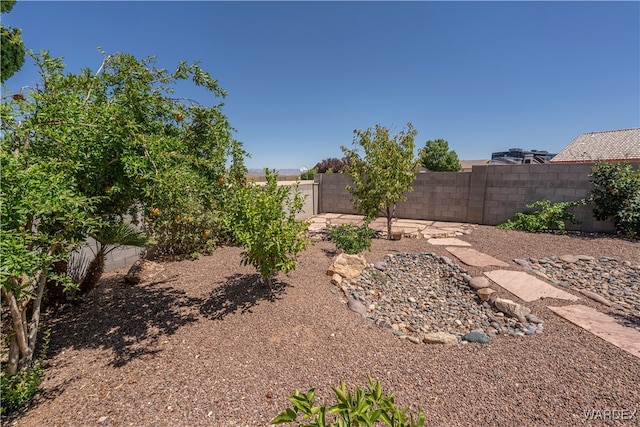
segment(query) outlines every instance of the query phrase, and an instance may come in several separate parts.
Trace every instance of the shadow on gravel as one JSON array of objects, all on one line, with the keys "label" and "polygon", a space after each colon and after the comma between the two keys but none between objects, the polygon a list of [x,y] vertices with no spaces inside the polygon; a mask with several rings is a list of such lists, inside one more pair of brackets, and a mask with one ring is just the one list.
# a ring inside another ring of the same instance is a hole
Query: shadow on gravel
[{"label": "shadow on gravel", "polygon": [[116,277],[89,299],[79,305],[61,313],[50,324],[52,332],[49,351],[51,356],[67,349],[110,349],[113,353],[112,366],[121,367],[138,357],[159,352],[158,341],[161,337],[173,334],[181,327],[197,320],[198,316],[194,309],[202,300],[188,297],[184,291],[162,286],[166,281],[140,285],[126,284],[121,277]]},{"label": "shadow on gravel", "polygon": [[263,284],[260,274],[235,274],[228,277],[225,282],[213,290],[200,306],[200,313],[210,319],[215,320],[221,320],[228,315],[239,311],[242,314],[251,313],[251,309],[262,301],[267,301],[272,302],[281,299],[290,285],[286,282],[274,281],[270,289]]}]

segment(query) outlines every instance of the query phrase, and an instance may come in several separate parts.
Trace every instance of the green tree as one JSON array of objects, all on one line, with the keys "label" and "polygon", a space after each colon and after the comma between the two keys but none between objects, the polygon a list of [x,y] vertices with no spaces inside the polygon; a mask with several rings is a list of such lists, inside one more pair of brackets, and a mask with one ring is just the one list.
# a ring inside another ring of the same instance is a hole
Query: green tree
[{"label": "green tree", "polygon": [[[395,215],[396,203],[406,199],[405,192],[413,191],[411,184],[415,178],[418,161],[414,156],[414,139],[417,133],[409,122],[406,129],[392,136],[387,128],[377,125],[364,131],[356,130],[353,143],[356,149],[352,150],[340,147],[349,160],[349,166],[344,170],[352,179],[353,185],[347,186],[347,190],[355,197],[354,203],[357,211],[364,215],[366,220],[370,221],[382,214],[387,220],[387,237],[391,239],[391,223]],[[358,145],[364,150],[364,157],[359,156]]]},{"label": "green tree", "polygon": [[612,163],[602,162],[595,164],[591,181],[595,187],[592,192],[591,199],[595,204],[594,215],[598,220],[605,220],[611,218],[618,232],[628,236],[640,236],[640,170],[634,170],[630,163]]},{"label": "green tree", "polygon": [[317,163],[314,167],[318,173],[340,173],[345,170],[348,165],[348,159],[346,158],[341,159],[333,158],[327,158]]},{"label": "green tree", "polygon": [[243,265],[251,264],[258,270],[267,286],[271,287],[274,275],[281,271],[286,273],[296,268],[296,254],[305,249],[307,245],[306,233],[309,223],[295,220],[296,215],[301,212],[304,204],[304,197],[295,186],[292,194],[290,186],[278,186],[276,172],[265,168],[266,185],[251,183],[233,189],[228,205],[230,212],[227,225],[232,231],[235,241],[243,246]]},{"label": "green tree", "polygon": [[460,171],[462,168],[457,155],[455,151],[449,149],[448,141],[441,139],[429,140],[423,149],[420,158],[420,164],[429,170],[435,172],[443,172],[447,171],[456,172]]},{"label": "green tree", "polygon": [[[64,162],[46,162],[33,158],[22,152],[14,153],[7,149],[6,140],[2,140],[1,166],[2,176],[2,189],[0,193],[0,215],[2,219],[0,233],[2,304],[6,304],[10,318],[11,330],[5,332],[9,338],[8,364],[5,369],[9,375],[15,375],[19,369],[29,369],[32,363],[40,320],[41,305],[46,281],[55,262],[66,259],[71,249],[83,239],[84,234],[97,227],[98,221],[94,213],[96,200],[85,197],[78,190]],[[71,281],[60,278],[69,287]]]},{"label": "green tree", "polygon": [[[0,81],[3,83],[19,70],[24,63],[25,49],[21,36],[21,30],[18,28],[6,27],[0,24]],[[0,3],[0,13],[4,14],[11,11],[17,0],[2,0]]]},{"label": "green tree", "polygon": [[[77,74],[65,73],[62,60],[43,52],[31,55],[40,71],[41,81],[22,98],[1,103],[2,183],[1,197],[2,303],[8,305],[12,323],[8,372],[29,366],[33,356],[45,283],[53,274],[53,264],[68,259],[70,250],[90,235],[103,238],[106,245],[118,244],[104,231],[122,224],[128,214],[131,222],[138,223],[141,213],[146,230],[167,250],[182,250],[187,241],[191,246],[206,245],[221,226],[219,218],[224,197],[230,186],[244,178],[244,151],[231,134],[232,129],[218,104],[208,106],[173,96],[176,83],[188,79],[215,98],[227,96],[215,80],[196,64],[179,63],[174,72],[156,68],[154,57],[141,60],[126,54],[105,55],[98,72],[84,70]],[[74,286],[66,276],[56,277],[67,286]]]}]

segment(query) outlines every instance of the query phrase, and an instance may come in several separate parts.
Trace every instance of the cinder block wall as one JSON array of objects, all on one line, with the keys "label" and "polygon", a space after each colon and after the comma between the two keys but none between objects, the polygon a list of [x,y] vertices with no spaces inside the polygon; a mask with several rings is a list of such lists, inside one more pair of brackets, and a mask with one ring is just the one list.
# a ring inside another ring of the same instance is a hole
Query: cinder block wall
[{"label": "cinder block wall", "polygon": [[[475,223],[487,225],[497,225],[513,217],[514,213],[527,211],[526,205],[545,198],[552,202],[575,201],[589,197],[593,187],[589,179],[594,163],[576,163],[574,164],[490,165],[473,166],[472,172],[444,173],[419,173],[412,186],[415,191],[407,193],[407,200],[398,204],[396,212],[398,217],[416,219]],[[344,187],[352,182],[346,174],[317,174],[315,180],[318,185],[318,213],[355,213],[351,195]],[[592,232],[615,232],[613,225],[610,221],[596,221],[593,215],[593,206],[583,206],[573,210],[581,224],[574,226],[569,225],[568,229]],[[640,162],[632,163],[636,169],[640,167]]]}]

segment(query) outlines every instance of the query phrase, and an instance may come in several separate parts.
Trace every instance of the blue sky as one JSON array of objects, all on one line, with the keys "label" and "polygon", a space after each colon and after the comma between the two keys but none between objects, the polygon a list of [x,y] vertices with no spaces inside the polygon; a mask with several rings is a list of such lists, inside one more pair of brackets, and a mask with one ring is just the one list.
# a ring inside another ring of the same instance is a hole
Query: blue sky
[{"label": "blue sky", "polygon": [[[446,139],[462,160],[490,158],[491,152],[517,147],[557,152],[583,132],[640,127],[640,2],[630,2],[110,2],[18,2],[11,12],[1,17],[4,24],[22,28],[24,42],[30,50],[49,50],[54,56],[64,56],[69,71],[100,67],[99,45],[109,53],[120,51],[143,57],[155,55],[159,66],[171,69],[181,60],[199,61],[229,93],[223,110],[251,158],[245,163],[251,168],[310,168],[323,158],[342,157],[340,146],[352,146],[354,129],[365,129],[378,123],[399,131],[410,121],[418,131],[416,145],[421,148],[429,139]],[[35,69],[28,63],[5,84],[10,92],[37,82]],[[208,105],[220,102],[183,87],[178,95],[192,97]]]}]

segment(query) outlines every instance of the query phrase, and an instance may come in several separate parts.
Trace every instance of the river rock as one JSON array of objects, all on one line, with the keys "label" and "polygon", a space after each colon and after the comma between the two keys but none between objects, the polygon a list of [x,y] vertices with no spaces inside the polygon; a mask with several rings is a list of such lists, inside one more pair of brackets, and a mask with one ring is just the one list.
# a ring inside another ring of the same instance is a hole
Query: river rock
[{"label": "river rock", "polygon": [[464,335],[462,339],[469,342],[486,344],[490,342],[489,337],[484,334],[480,332],[477,332],[473,331],[475,332],[470,332]]},{"label": "river rock", "polygon": [[612,306],[611,302],[606,299],[600,295],[594,292],[589,291],[582,288],[579,292],[584,295],[593,300],[597,302],[599,302],[607,306]]},{"label": "river rock", "polygon": [[531,313],[530,309],[511,300],[507,299],[497,298],[494,303],[495,307],[500,311],[505,314],[511,317],[517,318],[521,323],[526,323],[526,315]]},{"label": "river rock", "polygon": [[490,284],[488,279],[484,277],[478,276],[479,277],[474,277],[469,281],[469,285],[475,289],[477,290],[485,288],[489,288]]},{"label": "river rock", "polygon": [[387,267],[387,263],[384,261],[376,261],[374,264],[374,268],[375,268],[380,271],[385,271]]},{"label": "river rock", "polygon": [[457,344],[458,341],[457,336],[444,332],[433,332],[425,335],[422,342],[429,344],[443,344],[450,345]]},{"label": "river rock", "polygon": [[336,273],[332,275],[331,283],[334,285],[339,286],[343,280],[341,275]]},{"label": "river rock", "polygon": [[359,301],[354,299],[349,299],[347,302],[348,308],[364,317],[367,315],[367,310],[365,306]]},{"label": "river rock", "polygon": [[367,265],[366,259],[360,254],[353,255],[342,253],[336,259],[327,271],[327,275],[332,276],[338,274],[346,279],[352,279],[359,276]]},{"label": "river rock", "polygon": [[565,262],[570,263],[575,263],[580,259],[577,257],[578,256],[566,254],[568,255],[563,255],[559,256],[559,259]]},{"label": "river rock", "polygon": [[482,288],[477,290],[477,294],[479,298],[483,301],[489,301],[491,297],[496,291],[493,289],[486,287],[487,288]]}]

